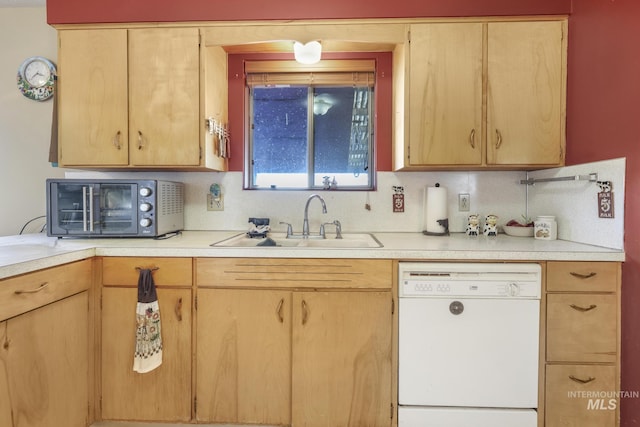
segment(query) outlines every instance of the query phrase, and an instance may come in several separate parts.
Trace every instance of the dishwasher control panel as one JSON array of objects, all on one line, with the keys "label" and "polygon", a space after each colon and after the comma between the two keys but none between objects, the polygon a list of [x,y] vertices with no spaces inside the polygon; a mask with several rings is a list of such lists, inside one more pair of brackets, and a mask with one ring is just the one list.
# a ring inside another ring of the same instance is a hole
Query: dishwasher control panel
[{"label": "dishwasher control panel", "polygon": [[400,263],[399,274],[399,297],[452,297],[485,298],[516,298],[539,299],[541,294],[541,268],[539,264],[475,263],[423,263]]}]

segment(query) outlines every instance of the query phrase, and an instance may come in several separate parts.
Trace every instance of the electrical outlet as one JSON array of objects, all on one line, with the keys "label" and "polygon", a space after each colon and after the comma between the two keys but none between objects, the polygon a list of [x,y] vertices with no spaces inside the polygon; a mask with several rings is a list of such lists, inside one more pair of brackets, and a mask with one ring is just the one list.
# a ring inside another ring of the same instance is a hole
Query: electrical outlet
[{"label": "electrical outlet", "polygon": [[458,210],[462,212],[466,212],[470,211],[470,195],[466,193],[460,193],[459,196]]},{"label": "electrical outlet", "polygon": [[210,211],[223,211],[224,209],[224,199],[222,194],[220,194],[218,198],[214,198],[212,194],[208,193],[207,196],[207,210]]}]

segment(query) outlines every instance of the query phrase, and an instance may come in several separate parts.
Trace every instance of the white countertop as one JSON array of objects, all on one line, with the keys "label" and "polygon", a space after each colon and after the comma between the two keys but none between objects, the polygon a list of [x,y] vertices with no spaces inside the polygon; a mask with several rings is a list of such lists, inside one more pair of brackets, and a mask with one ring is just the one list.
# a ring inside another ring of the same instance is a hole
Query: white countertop
[{"label": "white countertop", "polygon": [[446,260],[547,261],[625,261],[625,251],[560,240],[547,241],[530,238],[512,237],[502,234],[492,238],[467,236],[463,233],[455,233],[450,236],[426,236],[420,233],[373,233],[384,246],[380,248],[351,248],[347,249],[272,247],[235,248],[231,247],[212,247],[211,244],[241,233],[240,231],[186,231],[179,235],[165,240],[142,238],[59,239],[40,234],[0,237],[0,279],[21,274],[94,256],[203,257],[265,257],[306,258],[356,258],[418,260]]}]

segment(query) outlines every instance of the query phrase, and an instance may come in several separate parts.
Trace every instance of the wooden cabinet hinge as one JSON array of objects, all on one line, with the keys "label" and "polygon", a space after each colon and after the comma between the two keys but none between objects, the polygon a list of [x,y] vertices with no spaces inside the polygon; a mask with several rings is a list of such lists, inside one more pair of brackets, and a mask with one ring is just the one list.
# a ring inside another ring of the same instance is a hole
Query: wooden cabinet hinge
[{"label": "wooden cabinet hinge", "polygon": [[393,420],[394,412],[394,406],[392,402],[390,405],[390,419]]},{"label": "wooden cabinet hinge", "polygon": [[193,406],[194,415],[197,415],[197,397],[195,396],[194,395]]},{"label": "wooden cabinet hinge", "polygon": [[199,149],[199,158],[201,161],[202,157],[202,146],[200,146]]},{"label": "wooden cabinet hinge", "polygon": [[194,309],[197,310],[198,308],[198,299],[197,295],[194,299]]},{"label": "wooden cabinet hinge", "polygon": [[396,299],[392,298],[391,303],[391,313],[392,315],[395,314],[395,300]]}]

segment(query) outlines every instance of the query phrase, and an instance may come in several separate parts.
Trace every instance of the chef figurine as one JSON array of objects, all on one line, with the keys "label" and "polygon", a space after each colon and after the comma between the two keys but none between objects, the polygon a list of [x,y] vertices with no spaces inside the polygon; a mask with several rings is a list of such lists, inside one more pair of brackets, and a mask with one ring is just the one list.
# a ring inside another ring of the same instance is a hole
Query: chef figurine
[{"label": "chef figurine", "polygon": [[466,234],[469,236],[478,236],[479,230],[479,215],[477,214],[471,214],[468,218],[468,224],[466,230]]},{"label": "chef figurine", "polygon": [[498,216],[491,214],[486,217],[484,226],[483,233],[486,236],[497,236],[498,232],[497,231],[497,226]]}]

